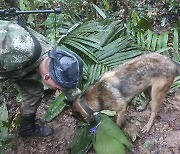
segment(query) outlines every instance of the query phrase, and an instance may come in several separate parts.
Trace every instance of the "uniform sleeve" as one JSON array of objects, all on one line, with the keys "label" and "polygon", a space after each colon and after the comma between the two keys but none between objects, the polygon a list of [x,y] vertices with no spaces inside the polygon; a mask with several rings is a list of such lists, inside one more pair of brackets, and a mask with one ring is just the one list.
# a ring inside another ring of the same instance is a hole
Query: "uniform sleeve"
[{"label": "uniform sleeve", "polygon": [[79,88],[74,88],[69,90],[65,92],[64,92],[67,99],[67,101],[73,102],[71,101],[73,101],[80,95],[81,95],[82,92],[81,91]]}]

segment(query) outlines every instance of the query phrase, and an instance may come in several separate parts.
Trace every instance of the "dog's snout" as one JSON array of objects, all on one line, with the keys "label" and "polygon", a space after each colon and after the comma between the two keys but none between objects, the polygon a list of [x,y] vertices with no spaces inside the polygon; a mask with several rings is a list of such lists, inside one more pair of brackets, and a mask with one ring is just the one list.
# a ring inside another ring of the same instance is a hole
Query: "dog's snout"
[{"label": "dog's snout", "polygon": [[95,119],[96,118],[92,115],[89,116],[84,118],[84,121],[88,123],[90,123],[94,121]]},{"label": "dog's snout", "polygon": [[90,123],[94,121],[94,116],[92,115],[83,117],[79,112],[75,111],[71,114],[76,118],[76,119],[81,120],[87,123]]}]

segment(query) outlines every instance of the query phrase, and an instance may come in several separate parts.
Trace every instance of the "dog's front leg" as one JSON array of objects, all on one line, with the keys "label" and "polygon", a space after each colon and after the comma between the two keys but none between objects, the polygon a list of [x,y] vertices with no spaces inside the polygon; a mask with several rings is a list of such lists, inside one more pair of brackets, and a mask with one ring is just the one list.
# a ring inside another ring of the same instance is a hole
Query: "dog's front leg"
[{"label": "dog's front leg", "polygon": [[109,109],[113,111],[116,111],[117,115],[116,124],[120,127],[122,124],[124,120],[125,115],[127,107],[127,103],[124,99],[119,91],[120,90],[115,87],[110,85],[109,87],[108,85],[104,91],[104,93],[105,93],[107,94],[103,96],[103,99],[105,103],[104,102],[104,106],[105,108],[103,109]]}]

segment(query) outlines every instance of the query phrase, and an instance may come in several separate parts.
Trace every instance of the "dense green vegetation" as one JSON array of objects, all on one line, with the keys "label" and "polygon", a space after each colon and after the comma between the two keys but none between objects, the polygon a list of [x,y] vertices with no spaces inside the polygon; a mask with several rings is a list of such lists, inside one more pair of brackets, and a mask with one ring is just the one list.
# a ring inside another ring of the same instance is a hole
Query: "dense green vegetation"
[{"label": "dense green vegetation", "polygon": [[[15,7],[21,10],[52,9],[58,6],[62,7],[62,13],[58,15],[51,14],[31,15],[23,16],[26,20],[30,27],[43,34],[53,43],[64,49],[75,52],[83,59],[85,64],[84,71],[84,77],[80,88],[84,90],[98,79],[100,75],[116,66],[125,62],[130,59],[147,52],[158,52],[169,56],[178,61],[180,61],[179,47],[180,38],[179,40],[180,30],[180,16],[179,11],[180,5],[178,0],[171,0],[151,1],[151,0],[140,2],[142,1],[130,1],[127,5],[125,2],[116,0],[69,0],[36,0],[32,1],[24,0],[19,0],[18,4],[11,0],[7,1],[3,0],[0,3],[1,9]],[[0,112],[0,124],[1,132],[0,136],[1,140],[0,145],[0,149],[3,150],[7,144],[10,138],[7,130],[10,126],[7,121],[8,119],[7,110],[5,104],[2,104]],[[180,86],[180,78],[177,77],[172,87],[172,89]],[[48,116],[53,113],[48,112]],[[163,10],[161,12],[157,10]],[[57,114],[61,111],[60,109]]]}]

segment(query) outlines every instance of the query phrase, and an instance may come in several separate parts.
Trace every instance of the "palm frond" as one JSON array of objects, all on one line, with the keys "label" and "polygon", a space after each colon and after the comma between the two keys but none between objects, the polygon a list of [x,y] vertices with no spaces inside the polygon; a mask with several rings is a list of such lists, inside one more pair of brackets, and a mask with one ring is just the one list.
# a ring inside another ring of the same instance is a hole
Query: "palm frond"
[{"label": "palm frond", "polygon": [[96,56],[85,46],[78,42],[74,40],[68,39],[70,40],[68,40],[63,43],[66,47],[71,49],[72,50],[76,50],[77,54],[79,50],[80,51],[82,52],[80,53],[83,53],[88,57],[95,62],[98,62],[96,60]]},{"label": "palm frond", "polygon": [[98,7],[97,5],[93,4],[93,6],[94,8],[103,19],[106,19],[106,16],[103,10]]},{"label": "palm frond", "polygon": [[[126,26],[128,27],[128,33],[134,37],[137,43],[137,46],[141,48],[146,51],[157,52],[172,58],[177,61],[180,61],[180,53],[178,52],[179,48],[179,34],[177,28],[174,28],[173,34],[167,31],[160,34],[157,34],[151,30],[143,31],[139,29],[135,28],[130,23]],[[177,77],[174,82],[171,88],[171,90],[176,89],[174,88],[180,87],[179,77]],[[122,60],[121,62],[123,62]]]},{"label": "palm frond", "polygon": [[110,67],[108,67],[102,64],[98,64],[93,63],[86,65],[85,64],[84,69],[87,71],[84,71],[84,73],[87,78],[85,82],[84,83],[83,87],[83,91],[91,84],[92,84],[96,81],[98,80],[101,75],[102,74],[108,71],[109,69],[110,71]]},{"label": "palm frond", "polygon": [[98,60],[100,60],[100,61],[104,59],[109,57],[110,56],[114,55],[116,53],[120,52],[124,49],[129,48],[127,47],[132,46],[132,42],[133,43],[131,39],[129,37],[125,36],[124,36],[122,37],[121,37],[110,43],[105,46],[104,46],[102,51],[96,53]]},{"label": "palm frond", "polygon": [[145,31],[147,32],[137,31],[136,37],[138,46],[145,50],[147,50],[155,52],[155,51],[163,48],[167,48],[168,46],[168,32],[163,32],[165,33],[159,34],[159,35],[150,30]]},{"label": "palm frond", "polygon": [[174,91],[173,90],[180,87],[180,76],[176,77],[171,87],[170,91]]},{"label": "palm frond", "polygon": [[76,52],[83,59],[85,63],[84,68],[84,74],[85,78],[84,85],[84,89],[88,86],[93,83],[98,79],[100,75],[118,65],[143,53],[142,51],[138,51],[136,47],[132,38],[126,34],[126,29],[124,23],[120,20],[121,21],[104,20],[103,22],[99,21],[90,21],[83,23],[81,23],[77,26],[73,26],[72,30],[67,32],[61,40],[60,39],[59,45],[65,47],[70,50]]},{"label": "palm frond", "polygon": [[132,51],[125,52],[124,56],[123,53],[121,53],[117,54],[117,57],[120,57],[115,59],[112,61],[107,62],[109,63],[104,63],[107,64],[107,67],[112,67],[116,66],[120,64],[122,64],[130,60],[131,59],[132,59],[144,53],[142,52],[144,51],[138,50],[130,50]]},{"label": "palm frond", "polygon": [[179,38],[179,34],[176,28],[174,28],[173,37],[173,47],[174,51],[173,58],[174,59],[178,61],[180,61],[180,55],[178,51],[179,49],[179,40],[180,42]]}]

